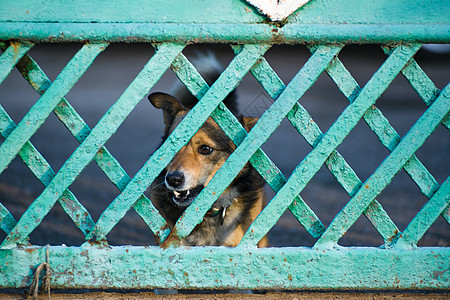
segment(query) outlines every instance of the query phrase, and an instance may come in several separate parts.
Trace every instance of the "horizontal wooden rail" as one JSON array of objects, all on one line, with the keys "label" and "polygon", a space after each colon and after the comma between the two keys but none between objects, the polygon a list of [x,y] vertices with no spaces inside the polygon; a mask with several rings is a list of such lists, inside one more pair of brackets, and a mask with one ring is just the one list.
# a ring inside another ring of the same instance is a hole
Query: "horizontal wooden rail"
[{"label": "horizontal wooden rail", "polygon": [[138,23],[134,24],[108,23],[99,24],[93,23],[56,23],[0,22],[0,40],[18,39],[36,42],[82,42],[86,41],[131,42],[149,42],[154,43],[161,42],[194,43],[226,43],[231,41],[238,43],[261,42],[279,44],[349,43],[361,44],[370,43],[396,43],[400,42],[419,43],[450,43],[449,25],[436,25],[432,24],[416,25],[386,25],[372,24],[368,25],[322,24],[303,24],[287,25],[281,28],[269,24],[145,24]]},{"label": "horizontal wooden rail", "polygon": [[[95,247],[58,247],[49,247],[49,263],[52,270],[52,288],[95,288],[104,289],[111,288],[130,289],[165,288],[188,289],[275,289],[280,290],[301,289],[340,290],[357,289],[384,290],[413,289],[448,289],[449,274],[448,265],[449,254],[446,248],[421,248],[413,251],[409,250],[391,250],[371,248],[343,248],[335,250],[312,250],[308,248],[274,248],[243,250],[218,247],[179,248],[163,250],[157,247],[132,247],[128,246],[99,248]],[[47,247],[26,247],[0,251],[0,288],[26,288],[31,282],[33,268],[47,260],[46,252]]]}]

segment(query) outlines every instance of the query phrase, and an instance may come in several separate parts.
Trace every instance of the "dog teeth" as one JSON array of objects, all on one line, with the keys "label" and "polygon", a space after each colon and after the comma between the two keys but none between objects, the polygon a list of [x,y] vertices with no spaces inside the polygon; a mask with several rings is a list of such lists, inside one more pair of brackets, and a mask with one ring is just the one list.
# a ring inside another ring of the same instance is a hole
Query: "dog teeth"
[{"label": "dog teeth", "polygon": [[173,192],[175,196],[175,197],[179,198],[181,194],[180,192],[174,191]]},{"label": "dog teeth", "polygon": [[186,192],[186,196],[188,196],[190,194],[190,190],[187,190]]}]

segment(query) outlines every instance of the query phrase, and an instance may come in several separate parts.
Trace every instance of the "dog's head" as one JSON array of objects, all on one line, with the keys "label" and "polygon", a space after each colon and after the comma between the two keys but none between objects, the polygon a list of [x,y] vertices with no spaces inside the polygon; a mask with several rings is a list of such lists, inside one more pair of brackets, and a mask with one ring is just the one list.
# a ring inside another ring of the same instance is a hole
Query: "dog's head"
[{"label": "dog's head", "polygon": [[[236,147],[220,128],[212,118],[208,118],[207,120],[198,131],[191,139],[175,156],[165,169],[165,179],[164,183],[171,194],[171,199],[178,207],[185,207],[189,206],[202,189],[206,186]],[[150,101],[155,107],[163,110],[163,114],[165,126],[165,134],[163,139],[167,138],[185,116],[190,111],[173,97],[167,94],[161,93],[154,93],[149,96]],[[246,130],[249,131],[257,121],[257,118],[240,117],[240,121]]]}]

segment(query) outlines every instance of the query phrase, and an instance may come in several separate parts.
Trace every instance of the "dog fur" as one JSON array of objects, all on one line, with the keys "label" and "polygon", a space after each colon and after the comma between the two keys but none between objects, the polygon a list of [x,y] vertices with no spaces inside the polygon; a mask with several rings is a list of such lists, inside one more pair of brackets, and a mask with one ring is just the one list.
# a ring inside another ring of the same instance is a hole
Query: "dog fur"
[{"label": "dog fur", "polygon": [[[209,118],[187,144],[179,151],[168,165],[155,180],[150,187],[150,198],[172,229],[183,212],[212,178],[236,147],[232,142],[212,119]],[[182,240],[182,245],[191,246],[224,246],[233,247],[238,245],[250,225],[260,212],[265,202],[264,181],[255,169],[248,162],[230,185],[221,195],[204,217],[202,222],[196,226],[192,233]],[[162,109],[165,126],[163,141],[167,138],[188,112],[189,110],[171,95],[163,93],[153,93],[148,97],[151,103],[158,109]],[[256,122],[257,118],[239,117],[240,122],[248,132]],[[265,237],[259,244],[260,248],[267,245],[267,241]]]}]

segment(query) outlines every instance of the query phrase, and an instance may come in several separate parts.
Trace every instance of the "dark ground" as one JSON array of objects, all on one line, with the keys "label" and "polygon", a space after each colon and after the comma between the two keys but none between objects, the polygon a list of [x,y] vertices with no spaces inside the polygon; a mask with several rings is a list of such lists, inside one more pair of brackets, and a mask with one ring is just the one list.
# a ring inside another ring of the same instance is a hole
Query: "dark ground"
[{"label": "dark ground", "polygon": [[[92,129],[107,110],[119,97],[154,52],[149,45],[111,45],[97,60],[66,97]],[[136,108],[106,145],[132,178],[159,144],[163,129],[161,112],[152,107],[145,98]],[[400,135],[404,135],[426,108],[423,102],[403,77],[399,76],[378,101],[377,105]],[[362,181],[366,180],[389,154],[362,120],[338,149]],[[17,220],[35,198],[43,191],[43,186],[17,157],[0,176],[0,202],[5,205]],[[405,172],[401,171],[377,199],[402,231],[427,200]],[[326,168],[322,168],[314,177],[301,194],[326,227],[350,198]],[[70,188],[96,221],[104,209],[120,193],[93,162],[83,172]],[[327,75],[323,74],[312,88],[300,101],[310,113],[324,133],[346,106],[348,102]],[[57,172],[78,145],[76,141],[53,114],[30,140]],[[286,120],[262,148],[287,177],[311,148]],[[57,204],[41,224],[31,235],[31,243],[40,245],[51,244],[81,245],[85,240],[82,234]],[[39,97],[15,69],[0,86],[0,103],[17,124]],[[450,162],[450,141],[448,132],[441,124],[416,154],[440,184],[447,178]],[[385,56],[380,48],[369,46],[345,47],[339,57],[362,87],[383,62]],[[133,210],[108,235],[109,244],[149,245],[154,243],[151,232]],[[286,84],[310,56],[305,47],[273,47],[265,57]],[[55,45],[37,45],[29,52],[52,81],[77,50],[77,45]],[[272,246],[312,246],[315,242],[288,211],[268,234]],[[252,76],[247,75],[237,89],[240,110],[246,115],[259,115],[271,100]],[[440,90],[449,82],[450,56],[435,56],[422,52],[415,58]],[[379,246],[384,242],[368,220],[362,216],[340,241],[341,245]],[[443,218],[439,218],[420,242],[419,246],[450,246],[448,225]],[[151,91],[169,91],[177,79],[170,69]],[[228,46],[216,46],[212,48],[223,63],[227,64],[234,56]],[[187,56],[204,47],[193,46],[184,51]],[[0,232],[0,241],[7,235]],[[269,200],[273,193],[269,191]]]},{"label": "dark ground", "polygon": [[[200,300],[259,300],[263,299],[276,300],[282,299],[287,300],[310,300],[314,299],[333,300],[339,299],[352,300],[389,300],[393,299],[412,300],[422,299],[435,300],[445,300],[449,298],[449,293],[422,293],[400,292],[390,293],[370,292],[366,293],[354,292],[342,292],[324,293],[318,292],[284,293],[248,294],[234,293],[220,294],[192,294],[186,295],[182,294],[160,295],[156,295],[151,292],[127,293],[92,292],[90,293],[77,294],[71,293],[51,294],[51,300],[57,300],[88,299],[105,300],[118,299],[122,300],[143,299],[187,300],[191,300],[195,299]],[[8,300],[20,300],[24,299],[22,295],[12,294],[4,294],[1,299]],[[37,298],[43,300],[48,299],[48,294],[42,294]]]}]

